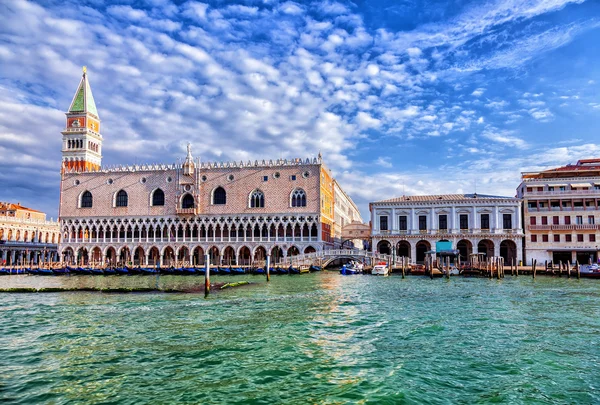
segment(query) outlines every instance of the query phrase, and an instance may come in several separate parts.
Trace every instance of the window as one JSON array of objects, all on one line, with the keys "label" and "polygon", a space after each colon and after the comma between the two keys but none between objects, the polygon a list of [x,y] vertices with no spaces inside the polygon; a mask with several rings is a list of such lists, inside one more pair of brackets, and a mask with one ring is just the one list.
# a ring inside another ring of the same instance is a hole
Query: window
[{"label": "window", "polygon": [[545,235],[542,235],[542,240],[543,242],[547,242],[549,241],[549,237],[546,233]]},{"label": "window", "polygon": [[226,203],[226,192],[222,187],[218,187],[214,190],[213,195],[213,205],[225,205]]},{"label": "window", "polygon": [[152,206],[164,206],[164,193],[160,188],[155,190],[152,196]]},{"label": "window", "polygon": [[554,187],[553,186],[549,186],[548,189],[548,191],[554,191]]},{"label": "window", "polygon": [[559,216],[553,216],[553,225],[558,225],[559,223]]},{"label": "window", "polygon": [[565,242],[572,242],[572,236],[571,234],[567,234],[566,236],[565,234]]},{"label": "window", "polygon": [[582,234],[577,234],[577,241],[579,242],[583,242],[584,240],[584,235]]},{"label": "window", "polygon": [[559,189],[561,191],[565,191],[566,190],[566,186],[560,186]]},{"label": "window", "polygon": [[583,220],[582,218],[584,217],[580,216],[576,216],[576,223],[577,225],[581,225],[583,224]]},{"label": "window", "polygon": [[595,224],[595,220],[593,215],[589,215],[588,218],[588,224]]},{"label": "window", "polygon": [[531,235],[531,242],[537,242],[537,235]]},{"label": "window", "polygon": [[596,240],[596,235],[594,234],[590,234],[589,237],[589,241],[591,242],[595,242]]},{"label": "window", "polygon": [[91,208],[93,205],[93,198],[91,192],[87,191],[86,191],[82,194],[81,201],[81,208]]},{"label": "window", "polygon": [[387,231],[388,229],[388,216],[380,216],[380,225],[379,229],[382,231]]},{"label": "window", "polygon": [[190,194],[185,194],[182,200],[182,201],[181,205],[183,209],[195,208],[195,202],[193,196]]},{"label": "window", "polygon": [[291,180],[294,181],[296,180],[296,175],[291,175]]},{"label": "window", "polygon": [[263,182],[269,181],[268,180],[268,176],[263,176]]},{"label": "window", "polygon": [[565,216],[564,219],[564,224],[568,225],[571,224],[571,217],[569,216]]},{"label": "window", "polygon": [[448,229],[447,222],[447,215],[443,214],[444,215],[439,215],[438,220],[438,226],[440,230],[446,230]]},{"label": "window", "polygon": [[541,223],[542,225],[546,225],[548,224],[548,220],[547,216],[542,216],[541,219]]},{"label": "window", "polygon": [[503,229],[512,229],[512,214],[503,214]]},{"label": "window", "polygon": [[536,217],[532,217],[534,216],[530,217],[530,225],[536,225]]},{"label": "window", "polygon": [[306,194],[304,190],[302,189],[297,189],[293,191],[291,199],[291,206],[294,207],[306,207]]},{"label": "window", "polygon": [[481,214],[481,229],[490,229],[489,216],[489,214]]},{"label": "window", "polygon": [[128,206],[128,197],[127,193],[123,190],[121,190],[117,193],[116,198],[116,207],[124,207]]},{"label": "window", "polygon": [[254,190],[250,195],[250,207],[253,208],[264,208],[264,194],[259,190]]},{"label": "window", "polygon": [[463,230],[468,229],[468,215],[466,214],[461,214],[459,218],[460,222],[460,229]]},{"label": "window", "polygon": [[560,242],[560,236],[561,235],[558,234],[554,235],[554,242]]},{"label": "window", "polygon": [[426,230],[427,228],[427,216],[422,215],[424,216],[419,216],[419,230]]},{"label": "window", "polygon": [[399,216],[399,230],[402,231],[407,231],[407,216]]}]

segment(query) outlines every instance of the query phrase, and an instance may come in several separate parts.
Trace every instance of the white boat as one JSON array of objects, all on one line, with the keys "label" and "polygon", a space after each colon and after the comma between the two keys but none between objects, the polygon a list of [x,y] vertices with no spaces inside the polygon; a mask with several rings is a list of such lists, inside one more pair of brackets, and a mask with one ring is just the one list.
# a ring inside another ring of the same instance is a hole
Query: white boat
[{"label": "white boat", "polygon": [[373,275],[382,275],[387,276],[389,273],[389,269],[386,264],[378,264],[374,266],[371,273]]}]

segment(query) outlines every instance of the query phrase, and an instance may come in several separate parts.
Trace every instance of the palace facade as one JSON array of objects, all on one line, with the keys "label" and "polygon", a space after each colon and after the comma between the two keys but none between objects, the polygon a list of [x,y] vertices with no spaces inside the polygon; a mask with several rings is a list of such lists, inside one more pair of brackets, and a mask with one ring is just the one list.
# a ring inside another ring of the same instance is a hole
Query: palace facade
[{"label": "palace facade", "polygon": [[57,248],[60,241],[60,230],[58,222],[46,220],[46,214],[14,203],[0,202],[0,265],[10,266],[36,264],[54,261],[58,258]]},{"label": "palace facade", "polygon": [[[212,264],[247,264],[265,259],[269,254],[274,262],[285,261],[286,257],[333,247],[335,238],[335,181],[320,155],[310,159],[285,159],[238,162],[201,162],[193,157],[189,144],[184,164],[137,165],[101,168],[102,137],[100,133],[100,121],[85,70],[66,117],[66,127],[63,133],[63,151],[59,215],[62,238],[59,251],[66,262],[156,265],[170,265],[177,261],[202,265],[205,254],[210,254]],[[351,215],[360,217],[353,202]]]},{"label": "palace facade", "polygon": [[373,249],[381,253],[410,258],[412,263],[424,263],[426,252],[435,251],[437,242],[451,242],[452,249],[459,250],[461,261],[467,261],[471,253],[485,253],[487,257],[504,257],[507,263],[522,260],[522,249],[523,231],[521,225],[521,202],[515,198],[493,196],[474,194],[451,194],[447,195],[407,196],[370,203]]},{"label": "palace facade", "polygon": [[600,229],[600,159],[580,160],[575,164],[538,172],[530,172],[522,173],[522,181],[517,190],[517,196],[523,200],[524,220],[526,234],[525,255],[528,262],[535,259],[539,263],[547,261],[576,263],[588,263],[590,259],[594,261],[598,260]]}]

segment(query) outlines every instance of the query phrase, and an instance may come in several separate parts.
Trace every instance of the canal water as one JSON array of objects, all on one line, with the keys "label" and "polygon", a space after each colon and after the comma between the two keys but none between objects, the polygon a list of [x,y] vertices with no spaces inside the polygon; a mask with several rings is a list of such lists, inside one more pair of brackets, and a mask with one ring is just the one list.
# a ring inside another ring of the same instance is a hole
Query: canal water
[{"label": "canal water", "polygon": [[[317,273],[298,276],[273,276],[269,285],[259,276],[213,277],[213,281],[251,280],[253,285],[222,291],[205,299],[200,294],[110,294],[87,292],[20,294],[0,294],[0,402],[22,404],[151,404],[172,403],[207,404],[333,404],[356,403],[391,404],[505,403],[510,404],[600,403],[600,285],[597,281],[556,278],[508,277],[503,280],[458,278],[430,280],[424,277],[341,276],[334,273]],[[151,277],[89,277],[79,283],[154,283]],[[160,278],[161,284],[203,283],[202,277]]]}]

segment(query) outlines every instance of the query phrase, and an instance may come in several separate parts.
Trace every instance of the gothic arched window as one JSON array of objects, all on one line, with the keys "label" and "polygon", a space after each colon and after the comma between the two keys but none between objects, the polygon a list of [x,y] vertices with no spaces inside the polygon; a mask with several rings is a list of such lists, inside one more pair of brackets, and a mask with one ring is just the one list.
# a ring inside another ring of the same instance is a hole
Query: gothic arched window
[{"label": "gothic arched window", "polygon": [[185,209],[190,208],[194,208],[195,204],[193,196],[189,194],[185,194],[182,200],[182,208]]},{"label": "gothic arched window", "polygon": [[116,198],[116,207],[124,207],[128,206],[128,197],[127,193],[123,190],[121,190],[117,193]]},{"label": "gothic arched window", "polygon": [[296,189],[292,192],[291,199],[291,206],[294,207],[306,207],[306,194],[304,190],[302,189]]},{"label": "gothic arched window", "polygon": [[160,188],[155,190],[152,196],[152,206],[164,206],[164,202],[165,198],[164,193]]},{"label": "gothic arched window", "polygon": [[250,195],[250,207],[253,208],[264,208],[264,195],[262,191],[258,190],[254,190]]},{"label": "gothic arched window", "polygon": [[81,199],[81,208],[91,208],[93,205],[93,197],[91,193],[92,192],[86,191],[82,194]]},{"label": "gothic arched window", "polygon": [[214,190],[213,195],[213,204],[216,205],[222,205],[226,204],[226,192],[222,187],[218,187]]}]

